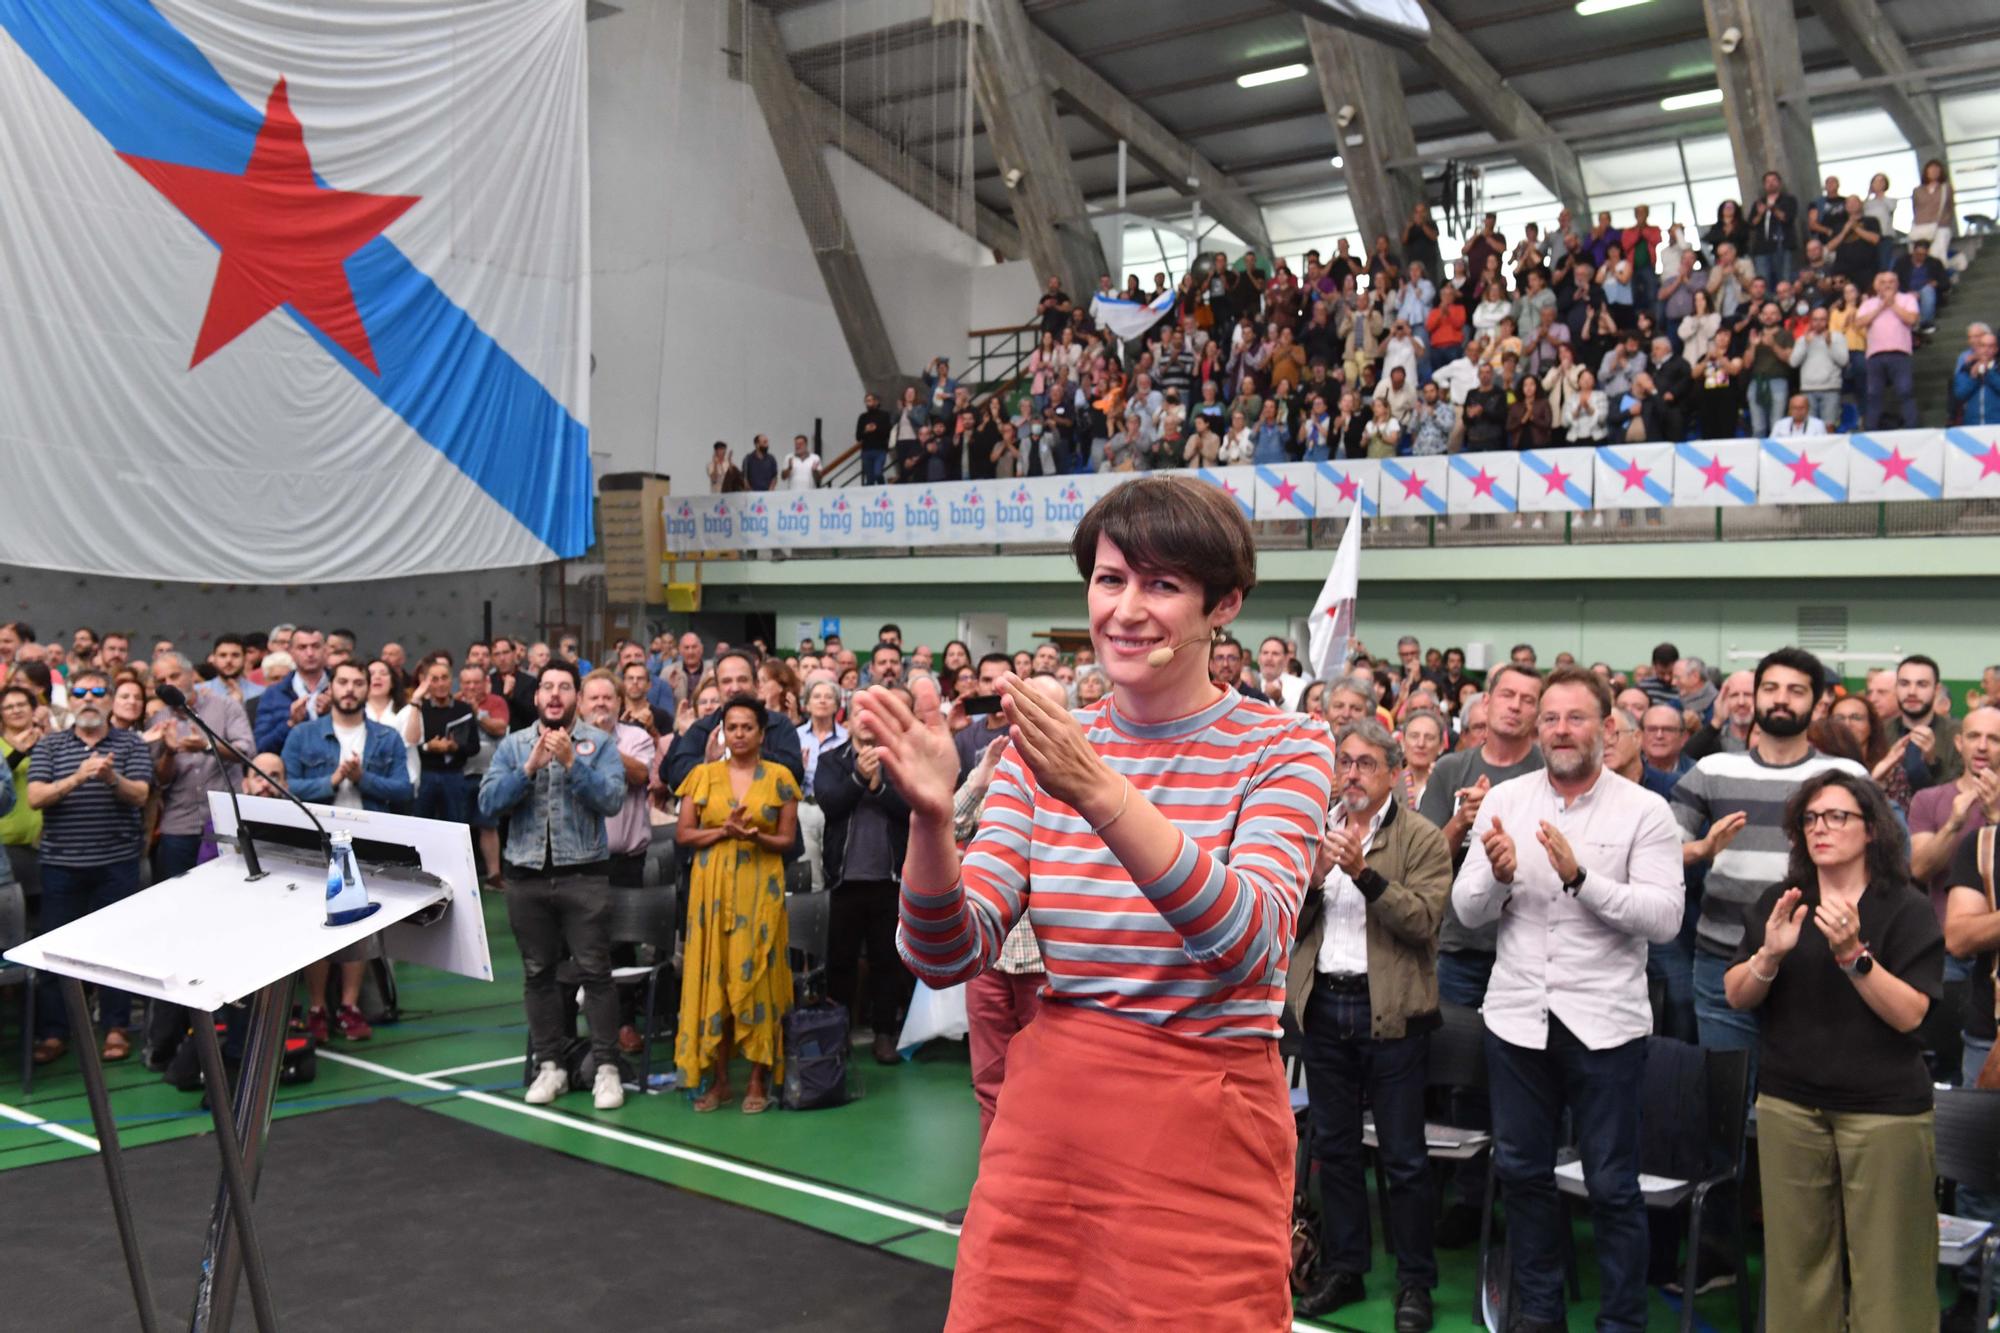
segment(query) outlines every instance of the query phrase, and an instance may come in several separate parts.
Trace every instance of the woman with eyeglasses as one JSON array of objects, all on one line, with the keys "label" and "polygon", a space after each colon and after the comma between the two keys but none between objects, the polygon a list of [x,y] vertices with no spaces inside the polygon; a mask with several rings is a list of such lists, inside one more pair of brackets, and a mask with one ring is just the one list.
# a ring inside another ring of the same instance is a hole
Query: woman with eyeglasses
[{"label": "woman with eyeglasses", "polygon": [[1766,1229],[1767,1308],[1770,1327],[1890,1333],[1933,1327],[1938,1319],[1932,1087],[1917,1029],[1942,993],[1944,944],[1929,898],[1910,884],[1907,841],[1886,799],[1874,782],[1834,770],[1807,779],[1785,808],[1791,847],[1788,874],[1745,913],[1746,933],[1724,982],[1729,1004],[1760,1014],[1758,1135]]}]

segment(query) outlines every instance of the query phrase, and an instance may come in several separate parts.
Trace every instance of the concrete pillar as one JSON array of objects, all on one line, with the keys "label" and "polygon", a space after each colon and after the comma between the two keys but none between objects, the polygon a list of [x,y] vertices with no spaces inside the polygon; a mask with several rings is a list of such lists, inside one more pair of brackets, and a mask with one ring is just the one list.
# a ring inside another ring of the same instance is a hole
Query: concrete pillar
[{"label": "concrete pillar", "polygon": [[1348,196],[1361,232],[1360,253],[1367,254],[1377,235],[1387,234],[1398,249],[1415,205],[1424,198],[1421,167],[1411,165],[1418,151],[1398,73],[1394,50],[1380,43],[1318,21],[1305,22],[1312,58],[1333,133],[1333,154],[1341,155]]},{"label": "concrete pillar", "polygon": [[1768,0],[1704,0],[1704,9],[1739,182],[1740,199],[1747,201],[1761,193],[1764,172],[1778,171],[1790,192],[1803,201],[1813,195],[1819,176],[1795,17],[1789,4],[1773,4]]}]

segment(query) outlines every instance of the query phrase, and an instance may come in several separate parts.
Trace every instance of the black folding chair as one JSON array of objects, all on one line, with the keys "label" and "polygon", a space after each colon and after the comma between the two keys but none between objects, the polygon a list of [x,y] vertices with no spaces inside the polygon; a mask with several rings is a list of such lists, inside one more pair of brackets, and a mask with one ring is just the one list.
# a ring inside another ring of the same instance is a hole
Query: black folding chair
[{"label": "black folding chair", "polygon": [[[1938,1174],[1955,1186],[1979,1191],[1989,1199],[2000,1199],[2000,1089],[1939,1089],[1935,1105],[1935,1149]],[[2000,1254],[2000,1229],[1983,1219],[1975,1221],[1946,1214],[1940,1217],[1940,1266],[1957,1269],[1978,1262],[1979,1284],[1973,1328],[1984,1329],[1992,1313],[1990,1286],[1996,1254]]]},{"label": "black folding chair", "polygon": [[788,923],[788,961],[793,971],[796,1002],[802,1004],[814,1001],[825,995],[830,929],[830,891],[792,893],[786,896]]},{"label": "black folding chair", "polygon": [[649,854],[639,887],[613,887],[609,931],[611,945],[638,945],[642,951],[636,964],[612,968],[614,987],[644,987],[640,1011],[642,1041],[637,1087],[641,1093],[651,1092],[652,1049],[660,1024],[659,1007],[663,992],[672,1000],[678,989],[661,983],[675,968],[678,877],[673,864],[675,845],[668,841],[663,856],[658,843]]}]

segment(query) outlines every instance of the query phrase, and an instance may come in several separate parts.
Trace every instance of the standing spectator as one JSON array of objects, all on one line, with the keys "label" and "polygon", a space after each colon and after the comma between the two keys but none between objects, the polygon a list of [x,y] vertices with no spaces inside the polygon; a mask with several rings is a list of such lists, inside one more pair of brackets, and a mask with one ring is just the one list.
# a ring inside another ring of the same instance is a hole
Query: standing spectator
[{"label": "standing spectator", "polygon": [[261,752],[282,752],[289,733],[297,725],[322,714],[329,677],[325,667],[325,637],[317,627],[302,626],[292,629],[288,653],[294,666],[291,673],[270,683],[259,698],[255,722],[256,748]]},{"label": "standing spectator", "polygon": [[1799,389],[1806,397],[1809,411],[1831,431],[1839,422],[1841,388],[1849,357],[1845,339],[1832,333],[1828,308],[1821,306],[1812,309],[1808,330],[1794,342],[1788,357],[1789,365],[1799,373]]},{"label": "standing spectator", "polygon": [[1920,183],[1912,194],[1912,225],[1908,236],[1913,245],[1919,238],[1929,240],[1932,256],[1949,265],[1951,240],[1956,233],[1955,196],[1943,163],[1934,157],[1923,164]]},{"label": "standing spectator", "polygon": [[[816,768],[814,794],[826,818],[825,876],[832,892],[828,966],[828,994],[847,1008],[854,1028],[871,1027],[874,1059],[881,1065],[898,1063],[899,1010],[907,1003],[914,981],[894,949],[902,860],[907,848],[909,809],[881,765],[876,747],[861,723],[847,739],[822,751]],[[870,980],[865,1008],[859,985],[859,963],[866,952]]]},{"label": "standing spectator", "polygon": [[1786,191],[1779,173],[1771,171],[1764,174],[1762,194],[1751,201],[1747,220],[1752,232],[1751,254],[1756,273],[1774,287],[1779,281],[1790,281],[1795,274],[1797,253],[1800,246],[1798,207],[1797,199]]},{"label": "standing spectator", "polygon": [[508,734],[509,713],[506,703],[490,691],[488,672],[483,668],[469,662],[458,671],[459,692],[457,697],[473,710],[482,739],[478,752],[468,755],[463,772],[468,785],[468,820],[476,835],[476,848],[481,876],[488,883],[498,883],[501,870],[499,823],[483,813],[477,799],[477,791],[489,766],[497,742]]},{"label": "standing spectator", "polygon": [[0,690],[0,759],[5,761],[6,771],[0,774],[0,781],[13,788],[15,799],[11,809],[0,817],[0,850],[9,860],[13,879],[32,895],[40,894],[39,849],[42,815],[30,802],[28,787],[33,752],[47,731],[36,717],[37,697],[33,690],[17,683]]},{"label": "standing spectator", "polygon": [[[241,765],[218,755],[201,731],[190,721],[171,714],[159,718],[163,728],[163,755],[156,774],[162,799],[153,862],[153,883],[159,883],[195,868],[205,836],[209,833],[207,794],[227,789],[223,763],[228,762],[233,781],[242,781]],[[243,705],[225,692],[194,689],[194,671],[183,654],[170,653],[155,659],[156,684],[178,688],[188,700],[188,708],[214,731],[246,755],[254,750],[253,732]]]},{"label": "standing spectator", "polygon": [[722,494],[738,492],[746,489],[741,472],[730,457],[727,442],[719,440],[714,442],[712,455],[707,467],[710,494]]},{"label": "standing spectator", "polygon": [[778,477],[779,461],[771,454],[768,436],[760,433],[754,437],[752,450],[745,458],[741,468],[749,489],[753,491],[771,491]]},{"label": "standing spectator", "polygon": [[552,662],[536,687],[534,719],[502,740],[479,789],[479,807],[489,819],[507,819],[506,868],[508,917],[522,955],[524,1004],[537,1071],[525,1098],[530,1104],[547,1105],[568,1090],[570,1077],[559,1061],[568,1036],[557,968],[565,954],[576,962],[594,1063],[593,1106],[612,1110],[624,1104],[617,1054],[618,1006],[610,975],[607,820],[621,812],[627,781],[614,737],[577,718],[577,679],[573,665]]},{"label": "standing spectator", "polygon": [[[607,878],[612,887],[636,889],[642,886],[644,861],[651,842],[648,792],[657,755],[657,739],[648,729],[619,720],[621,694],[617,680],[609,671],[599,670],[585,675],[577,703],[577,718],[614,739],[623,780],[621,805],[616,813],[606,818]],[[628,1018],[622,1013],[619,1040],[621,1050],[634,1051],[643,1045]]]},{"label": "standing spectator", "polygon": [[[419,759],[420,747],[424,738],[421,711],[411,704],[396,672],[388,662],[378,658],[366,664],[368,686],[364,708],[369,718],[391,729],[404,741],[407,765],[413,792],[420,778],[421,770]],[[546,645],[538,644],[534,646],[546,658],[548,652]]]},{"label": "standing spectator", "polygon": [[1507,390],[1499,384],[1492,363],[1483,361],[1478,368],[1478,386],[1467,394],[1464,410],[1464,448],[1469,452],[1496,450],[1505,447],[1507,419],[1509,407]]},{"label": "standing spectator", "polygon": [[1751,430],[1752,435],[1761,437],[1769,434],[1772,426],[1785,415],[1790,392],[1790,360],[1794,338],[1783,325],[1781,309],[1776,301],[1766,301],[1758,308],[1746,335],[1746,372]]},{"label": "standing spectator", "polygon": [[1882,237],[1873,218],[1866,213],[1859,198],[1851,195],[1845,203],[1845,216],[1828,247],[1833,253],[1833,271],[1836,276],[1865,288],[1875,273],[1882,271],[1881,256]]},{"label": "standing spectator", "polygon": [[1364,718],[1341,727],[1336,749],[1336,798],[1300,916],[1287,979],[1287,1002],[1304,1035],[1304,1059],[1311,1092],[1312,1143],[1322,1189],[1320,1283],[1298,1300],[1297,1312],[1317,1317],[1362,1299],[1371,1250],[1362,1138],[1363,1100],[1371,1107],[1388,1185],[1386,1228],[1396,1261],[1398,1333],[1419,1333],[1432,1327],[1431,1289],[1438,1283],[1433,1241],[1434,1203],[1424,1130],[1429,1032],[1441,1021],[1433,952],[1451,885],[1451,855],[1435,826],[1393,798],[1401,776],[1403,750],[1379,722]]},{"label": "standing spectator", "polygon": [[467,779],[467,763],[482,750],[479,718],[472,703],[453,693],[453,671],[450,659],[440,654],[425,660],[419,671],[420,696],[417,701],[421,782],[417,790],[417,816],[463,823],[470,819],[473,793]]},{"label": "standing spectator", "polygon": [[[720,761],[727,752],[720,729],[720,712],[695,718],[669,748],[660,766],[660,777],[669,790],[677,790],[700,763]],[[797,728],[783,717],[765,719],[761,725],[763,756],[788,770],[796,783],[803,780],[804,762]],[[755,695],[755,671],[747,653],[733,649],[719,654],[713,666],[712,682],[723,702],[740,694]],[[876,657],[879,669],[886,659],[878,645]]]},{"label": "standing spectator", "polygon": [[1414,411],[1411,444],[1411,454],[1422,456],[1440,455],[1448,452],[1456,424],[1456,413],[1449,400],[1442,396],[1437,381],[1422,386],[1418,407]]},{"label": "standing spectator", "polygon": [[856,444],[860,447],[862,464],[862,485],[882,485],[891,441],[892,417],[881,406],[879,397],[871,392],[865,395],[863,412],[858,416],[855,428]]},{"label": "standing spectator", "polygon": [[208,660],[217,672],[212,679],[197,684],[196,689],[225,692],[249,714],[265,687],[245,677],[246,647],[243,637],[233,634],[224,634],[216,638]]},{"label": "standing spectator", "polygon": [[1608,687],[1589,671],[1564,666],[1552,672],[1539,700],[1538,740],[1547,768],[1497,785],[1481,804],[1468,855],[1451,891],[1454,905],[1471,926],[1499,923],[1498,957],[1484,1006],[1494,1131],[1494,1169],[1505,1190],[1515,1309],[1528,1327],[1563,1327],[1562,1266],[1557,1238],[1564,1220],[1553,1178],[1564,1108],[1571,1114],[1591,1201],[1603,1327],[1639,1329],[1646,1323],[1647,1220],[1639,1188],[1641,1074],[1652,1017],[1645,976],[1646,944],[1671,940],[1680,924],[1683,896],[1674,822],[1661,798],[1603,769],[1602,726],[1613,705]]},{"label": "standing spectator", "polygon": [[1936,332],[1935,318],[1938,301],[1950,289],[1949,275],[1944,265],[1930,253],[1927,240],[1912,240],[1908,254],[1893,264],[1900,291],[1917,297],[1920,317],[1919,332],[1926,335]]},{"label": "standing spectator", "polygon": [[1974,347],[1961,358],[1954,376],[1952,391],[1953,403],[1963,423],[1969,425],[2000,424],[2000,339],[1989,329],[1982,329],[1974,338]]},{"label": "standing spectator", "polygon": [[1813,776],[1787,801],[1782,821],[1790,842],[1788,866],[1744,914],[1745,929],[1725,981],[1730,1005],[1759,1015],[1758,1148],[1764,1185],[1766,1304],[1772,1329],[1928,1330],[1938,1324],[1933,1092],[1917,1029],[1942,993],[1943,938],[1928,903],[1909,883],[1901,829],[1879,788],[1864,777],[1836,772]]},{"label": "standing spectator", "polygon": [[[28,801],[41,815],[41,933],[47,933],[137,892],[143,843],[142,810],[152,790],[153,762],[149,747],[137,731],[111,728],[109,678],[101,669],[85,667],[73,675],[68,688],[73,728],[45,736],[35,744],[29,764]],[[34,1063],[46,1065],[66,1053],[69,1024],[56,976],[45,971],[38,980]],[[131,996],[124,991],[99,987],[99,1021],[104,1030],[103,1060],[118,1061],[130,1056]]]},{"label": "standing spectator", "polygon": [[489,678],[489,689],[508,704],[510,731],[518,731],[533,724],[538,714],[536,677],[520,665],[519,648],[515,641],[502,637],[494,640],[491,650],[492,669]]},{"label": "standing spectator", "polygon": [[1937,708],[1941,679],[1937,661],[1923,654],[1911,654],[1899,662],[1894,674],[1895,710],[1884,714],[1890,741],[1907,738],[1908,744],[1903,747],[1902,762],[1913,792],[1956,779],[1961,771],[1960,753],[1954,743],[1958,727],[1948,713],[1940,713]]},{"label": "standing spectator", "polygon": [[817,487],[822,466],[821,456],[811,451],[809,438],[800,433],[794,437],[792,455],[784,461],[782,476],[792,491],[807,491]]},{"label": "standing spectator", "polygon": [[792,1002],[792,977],[785,960],[787,948],[783,856],[795,840],[800,789],[794,772],[765,760],[765,709],[748,693],[732,693],[715,716],[725,756],[693,767],[674,790],[680,801],[677,840],[693,859],[685,971],[675,1055],[683,1086],[691,1090],[708,1083],[693,1104],[697,1112],[713,1111],[732,1097],[729,1063],[736,1048],[753,1064],[742,1112],[756,1115],[769,1107],[771,1080],[782,1075],[784,1052],[780,1020]]}]

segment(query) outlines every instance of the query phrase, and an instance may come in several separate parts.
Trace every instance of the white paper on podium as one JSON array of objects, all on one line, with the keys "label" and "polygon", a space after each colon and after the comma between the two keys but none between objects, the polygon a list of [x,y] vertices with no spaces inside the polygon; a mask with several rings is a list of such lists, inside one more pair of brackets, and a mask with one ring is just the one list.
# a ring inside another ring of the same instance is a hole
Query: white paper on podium
[{"label": "white paper on podium", "polygon": [[[490,981],[491,967],[468,831],[463,824],[313,806],[328,830],[416,849],[424,871],[443,883],[422,882],[413,872],[363,866],[368,892],[381,909],[363,920],[332,928],[324,925],[326,869],[316,853],[259,842],[266,878],[246,883],[242,858],[226,843],[219,858],[27,942],[6,954],[10,961],[210,1012],[380,932],[385,955]],[[297,807],[276,798],[241,797],[245,820],[297,829],[312,827]],[[212,793],[211,814],[219,838],[233,838],[237,828],[225,793]],[[406,925],[404,919],[446,899],[452,906],[431,926]]]}]

